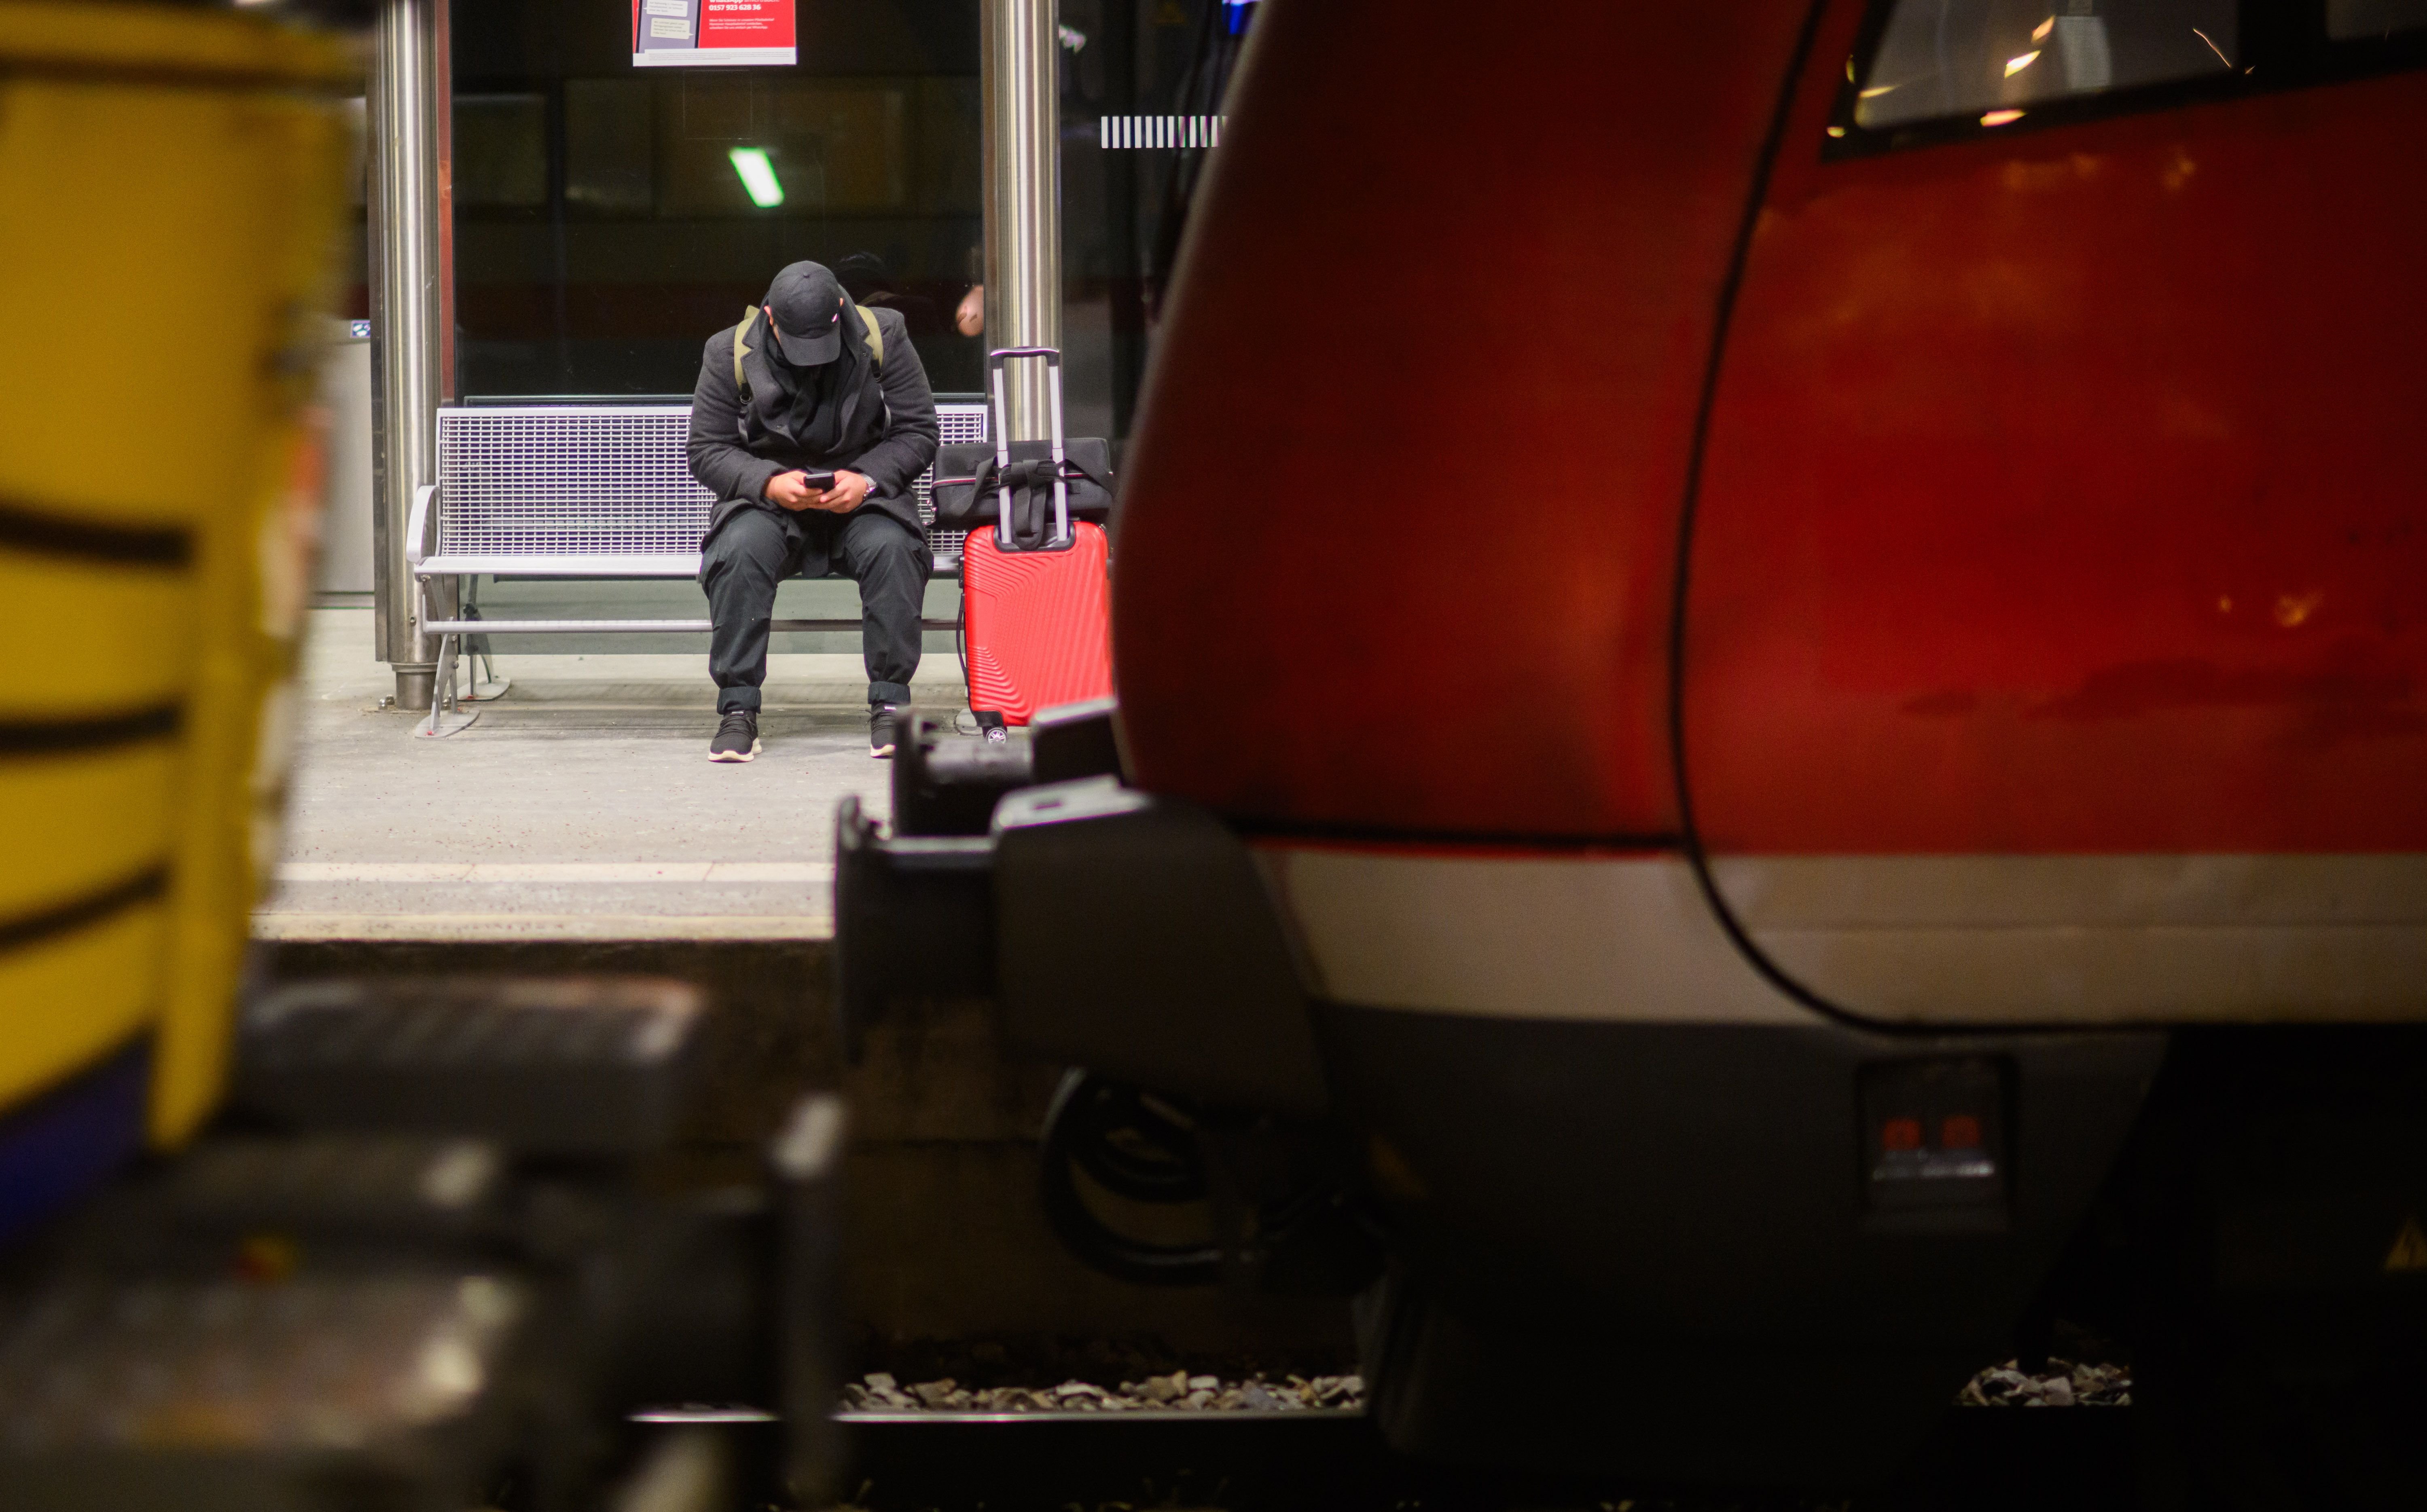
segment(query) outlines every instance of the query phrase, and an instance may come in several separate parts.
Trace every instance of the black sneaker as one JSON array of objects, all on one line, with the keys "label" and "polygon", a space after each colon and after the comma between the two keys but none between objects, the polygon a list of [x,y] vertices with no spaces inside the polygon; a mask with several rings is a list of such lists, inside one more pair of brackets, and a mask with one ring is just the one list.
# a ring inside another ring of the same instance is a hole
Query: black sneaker
[{"label": "black sneaker", "polygon": [[762,749],[757,734],[756,711],[736,709],[724,713],[718,730],[709,746],[709,760],[717,762],[748,762]]},{"label": "black sneaker", "polygon": [[890,758],[895,755],[902,712],[900,707],[892,704],[878,703],[870,705],[870,753],[872,758]]}]

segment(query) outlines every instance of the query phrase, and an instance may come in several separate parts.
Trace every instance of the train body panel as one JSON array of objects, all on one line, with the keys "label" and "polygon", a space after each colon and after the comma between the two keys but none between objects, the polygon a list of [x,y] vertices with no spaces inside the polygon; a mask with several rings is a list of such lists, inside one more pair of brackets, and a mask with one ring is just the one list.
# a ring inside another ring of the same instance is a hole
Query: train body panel
[{"label": "train body panel", "polygon": [[2416,171],[2402,144],[2427,131],[2427,75],[2409,73],[1835,163],[1789,150],[1754,235],[1721,370],[1694,528],[1686,656],[1686,731],[1699,828],[1713,850],[1779,853],[2427,852],[2427,802],[2414,776],[2427,761],[2427,463],[2411,441],[2427,293],[2407,271],[2427,258],[2427,203],[2387,189]]},{"label": "train body panel", "polygon": [[2426,468],[2405,438],[2427,297],[2399,271],[2427,255],[2427,208],[2385,189],[2405,172],[2398,143],[2427,122],[2427,78],[2401,73],[1835,162],[1814,153],[1841,79],[1829,37],[1809,65],[1747,260],[1720,369],[1694,521],[1683,667],[1685,776],[1719,892],[1769,963],[1835,1007],[1891,1021],[2363,1020],[2427,1016],[2427,800],[2412,776],[2427,757],[2427,622],[2416,586],[2427,577]]},{"label": "train body panel", "polygon": [[1231,123],[1200,193],[1127,470],[1114,594],[1117,682],[1137,780],[1243,819],[1422,831],[1587,837],[1673,835],[1676,825],[1663,708],[1669,585],[1697,389],[1734,233],[1804,8],[1771,1],[1724,8],[1556,4],[1530,10],[1525,25],[1479,25],[1454,8],[1372,3],[1276,9],[1262,21],[1233,90]]},{"label": "train body panel", "polygon": [[[2405,435],[2406,363],[2427,328],[2427,300],[2401,271],[2427,252],[2427,211],[2385,193],[2427,111],[2427,74],[2403,73],[1850,158],[1822,153],[1865,7],[1829,7],[1784,103],[1803,8],[1625,22],[1627,50],[1665,65],[1578,120],[1556,73],[1618,21],[1555,7],[1524,37],[1449,51],[1351,8],[1274,21],[1240,84],[1239,121],[1203,199],[1133,460],[1115,600],[1126,736],[1136,780],[1248,826],[1383,838],[1633,845],[1700,854],[1738,940],[1823,1006],[1881,1024],[2382,1020],[2427,1015],[2427,804],[2409,776],[2427,756],[2427,531]],[[1493,77],[1504,47],[1552,71],[1490,121],[1411,126],[1425,139],[1372,158],[1281,159],[1439,83],[1427,70]],[[1374,269],[1360,299],[1306,303],[1298,245]],[[1353,354],[1367,382],[1273,382],[1275,351]],[[1499,948],[1469,919],[1469,963],[1603,956],[1607,938]],[[1430,291],[1469,268],[1477,293],[1446,332],[1416,312],[1463,306]],[[1449,949],[1416,904],[1393,935]],[[1258,732],[1248,742],[1208,740],[1210,709]],[[1699,484],[1690,466],[1704,381],[1712,380]],[[1362,441],[1379,396],[1398,442]],[[1653,906],[1621,931],[1659,935],[1670,918]]]},{"label": "train body panel", "polygon": [[[1211,1127],[1303,1132],[1389,1254],[1360,1326],[1375,1414],[1395,1444],[1433,1454],[1728,1476],[1883,1475],[1974,1370],[2076,1302],[2149,1344],[2154,1399],[2193,1418],[2237,1327],[2319,1326],[2317,1358],[2255,1362],[2249,1380],[2417,1380],[2427,1347],[2397,1220],[2427,1205],[2427,622],[2418,462],[2408,450],[2427,224],[2403,150],[2427,123],[2427,36],[2351,63],[2316,8],[2241,8],[2273,73],[2253,80],[2178,11],[1930,6],[1931,25],[2023,29],[2013,52],[1978,58],[1992,91],[2093,75],[2153,35],[2207,77],[2153,93],[2082,83],[2040,123],[2019,106],[1853,136],[1871,41],[1900,0],[1663,9],[1550,3],[1476,28],[1450,6],[1268,7],[1193,219],[1127,468],[1113,594],[1123,773],[1007,798],[986,841],[1005,1024],[1032,1049],[1199,1106]],[[912,885],[857,821],[837,908],[861,868]],[[1083,880],[1100,944],[1045,916]],[[2223,1295],[2239,1275],[2298,1276],[2269,1293]],[[1309,267],[1351,269],[1334,298]]]}]

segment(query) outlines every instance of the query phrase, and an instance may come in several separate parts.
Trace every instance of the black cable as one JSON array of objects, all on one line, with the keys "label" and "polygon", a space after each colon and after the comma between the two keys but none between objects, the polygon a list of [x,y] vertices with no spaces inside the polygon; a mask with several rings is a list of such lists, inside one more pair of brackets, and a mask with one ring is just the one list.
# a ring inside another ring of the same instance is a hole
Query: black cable
[{"label": "black cable", "polygon": [[1693,536],[1709,433],[1735,302],[1740,291],[1774,165],[1781,150],[1827,0],[1813,0],[1794,47],[1758,156],[1717,301],[1709,352],[1692,428],[1679,520],[1669,643],[1669,714],[1670,747],[1683,851],[1718,923],[1737,951],[1769,984],[1804,1007],[1849,1027],[1911,1033],[1943,1033],[1938,1026],[1899,1025],[1869,1019],[1824,999],[1787,973],[1758,945],[1718,886],[1694,811],[1686,739],[1686,656]]}]

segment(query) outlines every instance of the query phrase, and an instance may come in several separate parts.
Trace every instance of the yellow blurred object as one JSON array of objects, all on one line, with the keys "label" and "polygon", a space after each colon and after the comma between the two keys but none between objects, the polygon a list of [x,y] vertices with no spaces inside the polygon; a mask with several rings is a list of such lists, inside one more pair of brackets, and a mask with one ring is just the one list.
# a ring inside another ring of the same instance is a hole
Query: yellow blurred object
[{"label": "yellow blurred object", "polygon": [[59,931],[0,953],[0,1001],[10,1005],[7,1041],[11,1065],[57,1066],[73,1071],[114,1051],[157,1018],[169,935],[159,883],[130,885],[103,917],[75,928]]},{"label": "yellow blurred object", "polygon": [[306,413],[336,249],[351,127],[342,99],[362,87],[355,47],[231,12],[0,0],[0,1113],[152,1034],[151,1138],[178,1142],[214,1105],[223,1081],[246,926],[284,784],[283,699],[318,518],[318,433]]}]

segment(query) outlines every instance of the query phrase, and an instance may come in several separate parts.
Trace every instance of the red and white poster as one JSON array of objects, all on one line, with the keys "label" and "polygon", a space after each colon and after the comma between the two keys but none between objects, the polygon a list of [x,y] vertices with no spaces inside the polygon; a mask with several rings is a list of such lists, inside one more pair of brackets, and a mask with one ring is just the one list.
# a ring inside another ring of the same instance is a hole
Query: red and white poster
[{"label": "red and white poster", "polygon": [[632,0],[633,58],[635,66],[790,66],[796,62],[794,0]]}]

